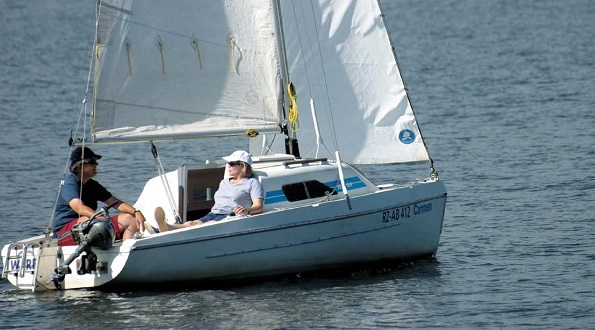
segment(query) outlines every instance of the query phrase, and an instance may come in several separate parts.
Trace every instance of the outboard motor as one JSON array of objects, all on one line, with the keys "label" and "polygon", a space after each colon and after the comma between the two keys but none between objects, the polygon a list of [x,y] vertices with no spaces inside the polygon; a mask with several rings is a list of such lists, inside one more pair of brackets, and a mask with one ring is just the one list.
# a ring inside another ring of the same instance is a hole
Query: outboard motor
[{"label": "outboard motor", "polygon": [[[96,270],[97,259],[96,255],[92,252],[91,247],[96,247],[104,250],[109,248],[113,245],[116,235],[115,230],[109,218],[108,210],[118,202],[104,207],[98,212],[92,216],[90,220],[77,224],[72,228],[71,233],[73,239],[78,246],[74,253],[70,255],[68,259],[60,266],[54,270],[54,274],[48,279],[47,283],[53,282],[57,289],[61,288],[61,283],[64,279],[66,274],[70,274],[70,269],[69,265],[85,251],[87,255],[83,256],[83,262],[78,272],[80,274],[90,273],[91,271]],[[100,219],[96,218],[100,214],[104,214],[104,218]]]},{"label": "outboard motor", "polygon": [[72,229],[71,234],[74,240],[77,245],[86,245],[90,247],[97,247],[104,250],[110,248],[114,243],[116,235],[115,230],[110,220],[106,219],[98,219],[97,218],[75,225]]}]

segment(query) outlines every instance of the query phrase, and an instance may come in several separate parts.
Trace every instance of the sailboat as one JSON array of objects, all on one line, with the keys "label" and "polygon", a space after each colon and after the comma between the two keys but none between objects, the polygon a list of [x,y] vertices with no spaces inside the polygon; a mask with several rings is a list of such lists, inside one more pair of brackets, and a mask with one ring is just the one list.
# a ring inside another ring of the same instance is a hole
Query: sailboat
[{"label": "sailboat", "polygon": [[[95,245],[87,227],[75,232],[79,246],[60,246],[50,232],[10,243],[2,247],[3,275],[17,288],[35,291],[92,288],[110,288],[168,284],[224,282],[427,258],[437,253],[444,217],[447,193],[434,168],[402,78],[380,3],[375,0],[315,0],[301,1],[279,0],[98,0],[96,7],[96,24],[88,87],[81,110],[82,116],[94,118],[89,129],[73,129],[72,145],[139,143],[152,144],[159,174],[147,182],[133,207],[142,211],[150,224],[157,226],[153,210],[163,208],[168,223],[184,223],[208,212],[213,203],[213,195],[225,173],[226,162],[219,158],[179,166],[175,171],[164,172],[155,142],[204,138],[244,138],[253,158],[253,170],[265,190],[264,213],[251,216],[230,216],[218,222],[158,233],[139,233],[135,238]],[[408,163],[428,163],[427,178],[375,184],[354,166],[361,164],[391,164],[396,167]],[[108,214],[109,205],[97,212]]]}]

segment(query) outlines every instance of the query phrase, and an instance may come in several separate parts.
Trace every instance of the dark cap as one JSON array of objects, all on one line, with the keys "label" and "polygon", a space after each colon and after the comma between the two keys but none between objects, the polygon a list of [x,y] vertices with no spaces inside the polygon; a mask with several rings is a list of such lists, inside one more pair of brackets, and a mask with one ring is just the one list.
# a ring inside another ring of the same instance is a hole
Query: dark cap
[{"label": "dark cap", "polygon": [[97,160],[102,158],[102,156],[94,153],[90,148],[85,147],[83,151],[83,147],[76,147],[72,152],[70,158],[72,163],[75,163],[84,159],[95,159]]}]

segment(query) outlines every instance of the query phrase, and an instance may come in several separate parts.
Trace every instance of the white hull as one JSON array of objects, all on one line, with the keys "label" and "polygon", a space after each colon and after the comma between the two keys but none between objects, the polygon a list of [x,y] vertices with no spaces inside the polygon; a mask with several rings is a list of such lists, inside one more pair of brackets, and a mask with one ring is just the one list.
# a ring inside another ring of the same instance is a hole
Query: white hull
[{"label": "white hull", "polygon": [[[303,205],[269,210],[262,214],[248,217],[231,217],[219,222],[152,235],[119,243],[107,250],[93,250],[104,269],[81,275],[76,273],[81,264],[80,257],[70,264],[71,274],[66,275],[61,289],[128,286],[148,284],[232,280],[313,271],[372,262],[416,259],[434,255],[438,247],[444,214],[446,191],[443,184],[436,179],[404,186],[394,186],[381,189],[355,189],[351,198],[351,209],[340,194],[331,200]],[[3,261],[10,272],[7,277],[10,282],[19,288],[36,290],[53,289],[53,284],[45,286],[41,282],[48,279],[56,265],[61,265],[75,247],[47,247],[45,253],[54,252],[53,260],[45,264],[39,261],[39,247],[30,247],[25,263],[29,271],[19,272],[20,259],[7,259],[8,245],[2,251]],[[40,279],[36,285],[32,265],[36,267]],[[41,241],[44,237],[36,237],[29,242]],[[14,248],[11,255],[16,256],[18,251]],[[356,190],[366,190],[358,194]],[[262,180],[266,189],[266,181]]]},{"label": "white hull", "polygon": [[[392,259],[413,259],[432,255],[437,251],[442,224],[445,196],[438,191],[442,184],[432,183],[437,189],[434,198],[422,200],[410,200],[404,204],[394,203],[400,191],[384,191],[375,196],[361,196],[352,200],[353,210],[349,211],[345,201],[340,201],[226,221],[219,224],[169,232],[162,235],[137,241],[133,246],[125,266],[114,281],[118,283],[152,283],[195,280],[215,280],[275,275],[287,273],[312,271],[344,265]],[[409,208],[410,218],[386,222],[386,213],[396,208]],[[431,203],[433,213],[414,215],[413,210],[416,203],[426,205]],[[330,210],[344,209],[344,212],[331,214]]]}]

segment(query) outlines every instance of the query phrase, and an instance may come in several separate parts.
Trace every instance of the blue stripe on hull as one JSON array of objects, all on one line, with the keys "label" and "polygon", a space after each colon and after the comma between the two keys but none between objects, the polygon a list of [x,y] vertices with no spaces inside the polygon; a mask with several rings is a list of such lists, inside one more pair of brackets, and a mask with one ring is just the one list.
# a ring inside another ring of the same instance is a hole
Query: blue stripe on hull
[{"label": "blue stripe on hull", "polygon": [[[269,205],[288,201],[282,190],[275,190],[266,192],[265,197],[265,203],[263,204]],[[359,177],[355,176],[354,177],[346,178],[345,183],[348,191],[352,190],[366,187],[366,185]],[[333,189],[341,190],[341,183],[337,180],[327,182],[324,184]]]}]

